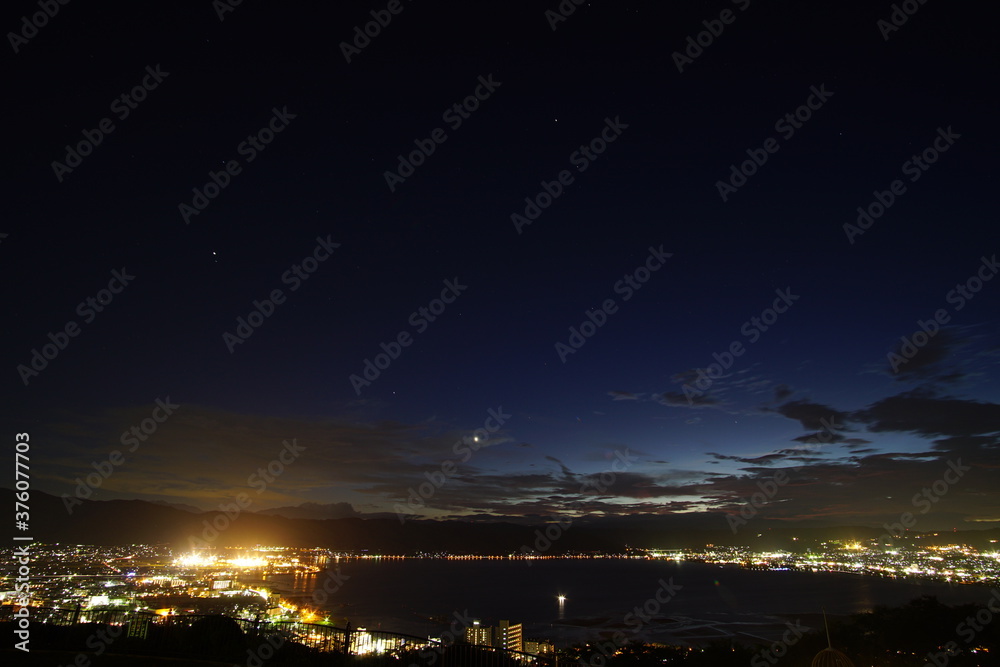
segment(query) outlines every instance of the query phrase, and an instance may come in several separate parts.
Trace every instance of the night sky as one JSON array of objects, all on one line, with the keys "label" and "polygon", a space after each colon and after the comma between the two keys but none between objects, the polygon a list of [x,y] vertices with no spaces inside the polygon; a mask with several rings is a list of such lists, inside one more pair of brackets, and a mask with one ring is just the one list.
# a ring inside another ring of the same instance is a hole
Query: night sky
[{"label": "night sky", "polygon": [[[789,480],[760,512],[767,518],[879,526],[911,510],[920,529],[993,527],[1000,518],[1000,281],[997,274],[995,52],[991,26],[975,3],[911,2],[892,25],[892,3],[800,3],[751,0],[675,3],[561,2],[526,2],[202,3],[65,4],[36,31],[21,20],[41,9],[25,0],[6,6],[6,212],[0,227],[0,274],[3,293],[3,433],[31,433],[33,488],[61,496],[119,451],[118,463],[91,498],[165,501],[209,509],[253,488],[251,476],[294,442],[302,449],[254,499],[252,510],[320,502],[331,516],[389,515],[429,478],[449,473],[414,515],[479,519],[730,511],[780,469]],[[923,514],[913,496],[942,478],[946,489]],[[602,491],[584,484],[604,471]]]}]

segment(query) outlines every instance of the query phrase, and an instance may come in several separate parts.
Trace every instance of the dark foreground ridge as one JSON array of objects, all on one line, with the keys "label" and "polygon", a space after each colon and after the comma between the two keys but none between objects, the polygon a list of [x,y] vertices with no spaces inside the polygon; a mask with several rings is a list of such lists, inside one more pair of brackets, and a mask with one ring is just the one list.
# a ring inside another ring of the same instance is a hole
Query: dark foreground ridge
[{"label": "dark foreground ridge", "polygon": [[[701,648],[613,641],[607,637],[540,656],[517,651],[470,645],[459,640],[435,640],[384,631],[351,630],[328,625],[239,619],[218,615],[159,615],[115,610],[89,612],[34,608],[33,649],[30,654],[8,650],[0,653],[4,664],[89,667],[93,665],[245,665],[249,667],[296,665],[337,665],[419,667],[555,667],[572,664],[593,667],[728,667],[823,664],[815,662],[841,653],[855,664],[883,667],[920,667],[926,664],[955,667],[987,667],[997,664],[995,656],[1000,654],[1000,623],[992,622],[1000,612],[998,604],[947,606],[926,595],[898,608],[878,607],[869,612],[829,621],[829,636],[820,631],[804,632],[801,625],[789,623],[789,630],[776,642],[748,637],[743,644],[719,640]],[[0,606],[0,632],[10,635],[12,606]],[[1000,600],[1000,590],[994,590],[992,600]]]}]

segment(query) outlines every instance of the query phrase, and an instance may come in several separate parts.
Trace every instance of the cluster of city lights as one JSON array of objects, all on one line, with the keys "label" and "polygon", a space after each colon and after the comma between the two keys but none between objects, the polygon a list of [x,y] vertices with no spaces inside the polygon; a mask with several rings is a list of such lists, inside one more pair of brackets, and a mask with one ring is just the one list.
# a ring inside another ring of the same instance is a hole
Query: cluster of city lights
[{"label": "cluster of city lights", "polygon": [[[227,566],[246,569],[253,569],[265,567],[273,561],[260,557],[239,556],[228,558],[219,556],[215,554],[207,554],[195,552],[180,555],[174,560],[174,564],[181,567],[196,568]],[[279,562],[272,564],[281,565],[286,565]]]}]

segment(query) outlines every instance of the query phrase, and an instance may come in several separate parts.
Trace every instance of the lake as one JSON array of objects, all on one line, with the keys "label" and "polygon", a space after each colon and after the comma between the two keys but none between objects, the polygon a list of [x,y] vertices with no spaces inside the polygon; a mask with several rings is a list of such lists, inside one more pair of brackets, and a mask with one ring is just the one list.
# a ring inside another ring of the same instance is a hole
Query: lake
[{"label": "lake", "polygon": [[[822,610],[833,616],[862,612],[879,605],[897,606],[923,595],[933,595],[946,604],[974,603],[985,606],[991,590],[984,586],[955,586],[931,581],[887,579],[849,574],[743,570],[735,566],[661,560],[596,559],[592,560],[462,560],[408,559],[400,560],[347,560],[339,562],[340,580],[325,574],[297,577],[279,575],[268,578],[268,585],[300,604],[311,604],[313,591],[325,584],[331,593],[320,609],[336,622],[347,618],[353,626],[427,636],[439,636],[456,617],[481,619],[488,626],[502,619],[523,623],[525,638],[549,638],[561,644],[595,638],[619,629],[637,640],[698,645],[715,638],[772,641],[785,629],[785,622],[799,620],[807,627],[822,626]],[[566,596],[562,606],[556,597]]]}]

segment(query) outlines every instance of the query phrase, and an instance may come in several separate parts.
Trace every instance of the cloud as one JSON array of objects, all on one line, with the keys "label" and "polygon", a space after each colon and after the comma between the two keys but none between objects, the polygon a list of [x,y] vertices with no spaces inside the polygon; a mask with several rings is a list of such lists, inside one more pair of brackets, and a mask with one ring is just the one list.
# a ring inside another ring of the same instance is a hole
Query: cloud
[{"label": "cloud", "polygon": [[699,376],[699,369],[690,369],[674,374],[670,379],[671,383],[682,384],[692,384],[698,380]]},{"label": "cloud", "polygon": [[[547,458],[561,467],[545,474],[494,474],[475,469],[454,485],[448,484],[432,502],[455,517],[471,513],[480,516],[552,516],[565,515],[616,516],[634,513],[649,514],[690,513],[719,523],[719,529],[728,529],[724,514],[738,512],[745,501],[780,470],[790,479],[759,512],[761,522],[813,520],[828,523],[855,523],[878,526],[914,509],[912,498],[948,470],[949,461],[959,458],[974,471],[948,490],[948,503],[919,518],[918,529],[936,530],[963,523],[967,517],[1000,516],[1000,497],[982,492],[992,483],[988,476],[1000,470],[1000,446],[994,447],[1000,422],[995,405],[959,399],[937,397],[924,391],[884,399],[854,413],[806,400],[791,401],[766,410],[799,422],[809,432],[793,439],[796,445],[754,455],[709,451],[705,468],[736,464],[740,472],[728,474],[701,470],[666,469],[647,457],[636,468],[606,477],[603,492],[581,493],[581,485],[596,473],[579,471],[561,459]],[[927,438],[926,451],[885,451],[869,446],[872,440],[862,437],[845,437],[837,428],[849,423],[856,428],[869,425],[871,433],[890,432],[910,433]],[[814,441],[835,442],[845,450],[809,446]],[[675,394],[674,400],[687,400]]]},{"label": "cloud", "polygon": [[659,402],[665,405],[697,408],[704,407],[713,407],[719,405],[719,401],[707,395],[696,395],[692,394],[690,398],[681,393],[675,392],[666,392],[661,395]]},{"label": "cloud", "polygon": [[803,400],[798,400],[786,403],[775,408],[763,408],[764,412],[776,412],[790,419],[799,421],[805,429],[815,431],[828,430],[831,426],[838,423],[842,424],[848,420],[849,414],[824,405]]},{"label": "cloud", "polygon": [[573,479],[573,474],[571,470],[560,460],[555,457],[549,455],[545,455],[544,459],[554,462],[559,465],[564,478],[569,479]]},{"label": "cloud", "polygon": [[792,439],[794,441],[812,444],[824,444],[844,442],[848,439],[838,433],[827,430],[804,434]]},{"label": "cloud", "polygon": [[[929,338],[926,333],[919,329],[897,342],[887,361],[887,373],[901,381],[910,380],[915,377],[928,378],[940,373],[940,365],[962,343],[955,333],[955,328],[945,327]],[[953,371],[943,375],[938,375],[937,381],[956,382],[962,378],[963,374]],[[914,355],[909,357],[905,354],[913,344],[914,336],[918,340],[926,339],[926,343],[917,349]],[[893,370],[893,362],[897,368]]]},{"label": "cloud", "polygon": [[714,452],[706,452],[706,455],[711,456],[716,462],[721,461],[734,461],[754,466],[769,465],[776,463],[786,458],[786,454],[776,452],[755,457],[747,457],[722,454]]},{"label": "cloud", "polygon": [[[117,441],[124,430],[148,417],[151,405],[72,415],[39,431],[55,450],[67,455],[48,459],[42,474],[61,491],[72,491],[74,480],[92,471],[91,461],[105,460],[112,450],[122,450],[126,460],[103,484],[96,497],[128,497],[191,503],[210,509],[244,491],[254,500],[250,510],[307,504],[305,510],[362,517],[390,511],[447,461],[456,462],[456,472],[426,500],[425,516],[478,518],[547,516],[733,512],[780,468],[791,482],[759,512],[762,520],[785,521],[807,519],[880,525],[914,509],[910,498],[944,474],[950,459],[960,459],[974,471],[948,491],[948,501],[919,519],[918,528],[936,529],[961,523],[967,517],[1000,516],[1000,497],[990,492],[1000,467],[1000,405],[937,395],[924,389],[884,398],[853,414],[801,399],[764,410],[797,421],[810,431],[792,440],[796,445],[755,453],[709,451],[702,469],[668,468],[662,452],[654,449],[614,476],[607,453],[627,445],[577,447],[574,454],[556,456],[500,432],[491,435],[488,445],[464,459],[455,450],[468,431],[432,420],[414,424],[395,422],[360,423],[350,418],[310,419],[257,416],[185,404],[133,453]],[[876,451],[869,439],[832,434],[842,449],[808,447],[809,440],[827,435],[822,422],[867,427],[871,433],[906,433],[925,439],[926,451]],[[307,449],[259,495],[248,484],[248,478],[277,457],[284,441],[293,438]],[[586,479],[600,480],[603,491],[580,492]],[[703,515],[724,524],[724,514]],[[518,468],[511,467],[508,457],[516,457]],[[725,472],[736,465],[739,473]]]},{"label": "cloud", "polygon": [[[106,461],[113,451],[120,451],[125,459],[102,484],[95,498],[121,497],[190,502],[206,509],[231,500],[239,493],[247,493],[253,501],[252,510],[310,502],[350,502],[358,509],[366,501],[381,512],[391,507],[391,502],[406,497],[410,487],[424,481],[424,473],[440,468],[444,460],[454,460],[462,473],[473,473],[477,464],[491,460],[496,450],[517,446],[502,430],[491,435],[485,446],[465,457],[455,453],[467,432],[438,423],[408,424],[388,421],[366,424],[346,419],[306,419],[251,415],[183,403],[157,430],[133,451],[119,442],[121,433],[149,416],[153,405],[111,409],[95,413],[73,415],[44,429],[54,452],[66,452],[65,456],[48,458],[44,476],[57,487],[55,493],[72,492],[76,479],[94,471],[90,461]],[[304,450],[265,485],[259,486],[264,474],[292,439]],[[379,489],[382,496],[373,498],[372,489]]]},{"label": "cloud", "polygon": [[927,437],[938,436],[992,436],[993,443],[1000,434],[1000,405],[963,399],[934,396],[922,391],[913,391],[880,400],[865,409],[852,414],[852,419],[865,423],[871,432],[908,432]]},{"label": "cloud", "polygon": [[788,385],[780,384],[773,388],[775,401],[782,401],[786,399],[794,393]]}]

